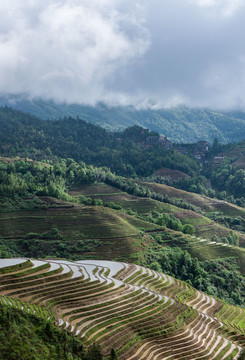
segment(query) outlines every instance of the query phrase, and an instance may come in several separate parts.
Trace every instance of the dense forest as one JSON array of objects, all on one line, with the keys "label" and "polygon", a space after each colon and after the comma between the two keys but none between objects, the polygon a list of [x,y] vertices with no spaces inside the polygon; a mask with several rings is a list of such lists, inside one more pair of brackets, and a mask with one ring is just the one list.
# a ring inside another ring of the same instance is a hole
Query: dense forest
[{"label": "dense forest", "polygon": [[218,138],[220,142],[227,143],[244,140],[245,135],[245,116],[243,112],[220,112],[216,110],[189,108],[185,106],[180,106],[169,109],[136,109],[133,107],[127,106],[110,107],[102,103],[100,103],[93,107],[91,106],[61,103],[58,104],[52,101],[46,101],[39,99],[34,99],[30,100],[22,96],[14,96],[10,97],[0,97],[0,106],[7,105],[16,109],[30,113],[44,120],[50,119],[55,120],[65,117],[78,117],[113,131],[122,130],[131,126],[137,125],[162,133],[173,141],[180,143],[192,143],[203,139],[212,142],[214,138]]},{"label": "dense forest", "polygon": [[[40,318],[36,316],[7,305],[0,304],[0,360],[7,360],[55,360],[103,360],[103,356],[99,345],[95,343],[86,349],[80,341],[76,337],[72,336],[65,330],[60,330],[51,322]],[[110,360],[117,360],[117,356],[112,348]]]},{"label": "dense forest", "polygon": [[77,161],[84,161],[88,164],[100,166],[106,166],[118,174],[126,176],[133,176],[137,175],[142,176],[150,175],[159,168],[164,166],[180,170],[190,174],[198,170],[195,160],[174,150],[167,150],[160,146],[152,146],[144,150],[138,143],[155,133],[145,129],[135,126],[131,131],[127,129],[120,134],[120,141],[117,140],[117,134],[112,134],[108,133],[102,128],[79,119],[67,118],[56,121],[42,121],[30,115],[10,109],[5,107],[0,109],[0,154],[7,156],[16,156],[29,157],[33,159],[52,159],[56,157],[71,158]]},{"label": "dense forest", "polygon": [[185,155],[173,149],[166,149],[159,145],[150,146],[143,150],[141,144],[150,136],[159,135],[137,126],[129,128],[118,134],[107,133],[104,129],[79,119],[70,118],[57,121],[42,121],[30,115],[4,107],[0,111],[0,154],[6,156],[18,156],[40,160],[54,160],[60,158],[69,158],[97,166],[107,167],[116,174],[128,177],[142,176],[146,177],[152,176],[156,170],[163,167],[182,171],[190,176],[176,180],[169,178],[153,178],[154,181],[158,181],[189,191],[234,202],[240,205],[244,205],[245,177],[245,170],[232,166],[235,159],[227,158],[218,166],[214,168],[212,162],[215,155],[225,152],[233,146],[214,143],[213,147],[207,156],[207,161],[201,172],[195,158],[190,154]]},{"label": "dense forest", "polygon": [[218,298],[222,299],[230,303],[245,306],[245,276],[240,273],[237,263],[233,258],[220,259],[205,261],[198,261],[198,259],[191,256],[187,251],[177,247],[173,248],[166,248],[159,252],[149,252],[147,255],[146,265],[155,270],[161,271],[173,276],[178,279],[183,280],[187,282],[196,288]]}]

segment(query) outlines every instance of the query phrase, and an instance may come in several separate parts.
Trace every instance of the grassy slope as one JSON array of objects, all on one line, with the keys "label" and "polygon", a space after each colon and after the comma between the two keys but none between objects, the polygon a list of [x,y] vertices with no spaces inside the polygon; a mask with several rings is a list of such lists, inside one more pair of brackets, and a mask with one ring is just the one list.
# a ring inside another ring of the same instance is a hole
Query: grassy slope
[{"label": "grassy slope", "polygon": [[63,241],[64,245],[68,243],[75,243],[89,239],[95,239],[99,240],[99,245],[96,249],[96,252],[92,251],[82,251],[79,255],[107,259],[113,258],[116,259],[127,259],[129,255],[132,260],[136,260],[147,244],[143,241],[139,241],[142,237],[141,233],[141,229],[148,230],[152,230],[159,227],[155,225],[135,218],[131,216],[112,209],[101,207],[84,207],[76,206],[72,208],[65,208],[61,207],[32,211],[18,211],[0,214],[0,238],[10,241],[17,239],[24,238],[26,234],[33,232],[39,233],[43,233],[49,230],[54,226],[57,226],[64,239]]},{"label": "grassy slope", "polygon": [[232,150],[220,155],[222,155],[234,161],[233,164],[236,168],[245,170],[245,143],[243,140],[243,142],[234,147]]},{"label": "grassy slope", "polygon": [[[127,209],[131,209],[138,212],[140,214],[149,213],[147,212],[155,211],[173,214],[180,219],[183,224],[187,223],[192,224],[195,228],[195,235],[209,239],[215,234],[220,238],[228,235],[231,230],[218,224],[206,217],[198,214],[192,211],[183,209],[175,206],[157,201],[152,199],[133,196],[122,192],[116,188],[103,184],[97,184],[99,185],[85,186],[81,186],[71,191],[71,194],[76,196],[81,195],[85,195],[94,198],[99,198],[107,202],[111,201]],[[215,200],[207,197],[177,189],[164,185],[152,183],[140,183],[149,187],[156,192],[168,195],[170,197],[179,198],[199,207],[204,211],[210,212],[214,211],[218,211],[230,216],[237,216],[239,215],[245,217],[245,210],[235,205],[220,201]],[[239,237],[242,244],[245,242],[245,234],[239,232]]]},{"label": "grassy slope", "polygon": [[[129,195],[111,186],[103,184],[81,186],[70,192],[74,195],[78,195],[82,194],[96,198],[101,198],[105,201],[112,201],[126,208],[129,208],[140,213],[146,213],[153,210],[166,213],[172,213],[181,220],[182,223],[191,223],[195,228],[195,232],[196,236],[209,239],[215,234],[219,237],[226,236],[230,230],[220,225],[213,222],[208,218],[189,210],[185,210],[172,205],[163,203],[147,198],[141,198]],[[237,247],[227,247],[219,245],[209,245],[209,241],[205,242],[201,242],[197,239],[190,239],[190,237],[174,231],[167,229],[163,232],[165,240],[162,246],[179,246],[188,250],[192,255],[200,260],[205,260],[228,257],[235,257],[239,265],[241,272],[245,275],[245,250]],[[156,191],[166,194],[173,197],[180,198],[197,206],[206,211],[219,211],[230,216],[245,216],[245,210],[235,205],[215,200],[207,197],[162,185],[148,183],[147,185]],[[245,234],[239,233],[241,241],[245,241]]]},{"label": "grassy slope", "polygon": [[[56,225],[63,236],[62,244],[66,247],[70,244],[74,245],[71,250],[71,256],[75,255],[80,257],[138,261],[146,249],[154,245],[154,241],[146,233],[150,231],[158,230],[158,226],[135,218],[122,212],[103,207],[81,206],[63,202],[52,198],[44,197],[28,201],[24,201],[20,204],[23,208],[22,210],[0,213],[0,238],[5,238],[7,242],[24,238],[27,233],[33,232],[44,233]],[[208,218],[197,213],[151,199],[133,196],[123,192],[117,188],[104,184],[78,186],[70,190],[70,194],[74,196],[85,195],[97,199],[101,199],[105,202],[113,202],[126,209],[130,209],[142,214],[154,211],[173,214],[180,219],[183,224],[188,223],[194,226],[196,236],[209,239],[215,234],[219,237],[227,236],[230,230],[213,222]],[[225,215],[245,217],[245,209],[228,203],[163,185],[152,183],[142,183],[155,191],[176,198],[182,199],[201,208],[205,212],[219,211]],[[195,256],[201,260],[219,257],[235,256],[240,264],[244,261],[244,254],[240,249],[207,245],[196,239],[190,241],[190,237],[170,230],[165,230],[166,238],[164,245],[177,246],[184,246]],[[74,248],[80,242],[85,242],[89,240],[88,245],[93,248],[87,249]],[[239,233],[241,243],[245,242],[245,234]],[[40,244],[47,247],[47,240],[42,240]],[[100,241],[93,247],[94,238]],[[33,211],[33,204],[38,208]],[[146,231],[145,236],[140,230]]]}]

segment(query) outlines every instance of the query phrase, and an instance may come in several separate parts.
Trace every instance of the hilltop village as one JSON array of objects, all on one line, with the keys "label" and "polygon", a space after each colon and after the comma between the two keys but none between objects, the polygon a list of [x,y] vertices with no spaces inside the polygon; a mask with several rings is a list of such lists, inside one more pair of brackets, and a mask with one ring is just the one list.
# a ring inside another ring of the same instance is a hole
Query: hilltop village
[{"label": "hilltop village", "polygon": [[[132,137],[130,133],[129,136],[120,136],[117,133],[116,140],[118,143],[126,139],[132,140],[139,144],[143,150],[146,150],[152,146],[161,146],[167,150],[174,149],[182,154],[194,156],[196,160],[200,163],[205,163],[206,161],[207,155],[211,148],[211,144],[207,141],[203,140],[196,143],[190,144],[179,144],[175,143],[163,135],[155,134],[152,132],[155,135],[146,136],[144,140],[137,138],[137,136]],[[140,131],[142,135],[150,133],[148,129],[143,129],[137,126],[131,127],[133,133],[134,132]],[[223,160],[223,156],[218,156],[214,158],[213,163],[215,165],[221,164]],[[111,135],[116,135],[112,131],[107,133]]]}]

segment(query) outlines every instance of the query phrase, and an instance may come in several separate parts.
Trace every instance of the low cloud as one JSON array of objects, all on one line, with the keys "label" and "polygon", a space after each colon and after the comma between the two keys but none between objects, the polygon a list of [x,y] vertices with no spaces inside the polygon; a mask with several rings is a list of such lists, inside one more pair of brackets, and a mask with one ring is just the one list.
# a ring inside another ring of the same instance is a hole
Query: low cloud
[{"label": "low cloud", "polygon": [[171,107],[180,104],[195,106],[219,108],[245,108],[245,45],[243,40],[244,28],[245,5],[243,0],[143,0],[134,2],[127,0],[22,0],[0,1],[0,94],[25,94],[30,97],[38,97],[63,102],[93,104],[101,101],[111,105],[121,104],[147,108]]}]

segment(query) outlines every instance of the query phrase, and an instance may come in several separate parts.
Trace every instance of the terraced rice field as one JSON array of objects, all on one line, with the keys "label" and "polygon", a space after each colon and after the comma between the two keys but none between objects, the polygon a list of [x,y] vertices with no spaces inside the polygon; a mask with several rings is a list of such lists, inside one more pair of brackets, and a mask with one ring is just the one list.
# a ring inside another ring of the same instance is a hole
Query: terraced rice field
[{"label": "terraced rice field", "polygon": [[156,192],[164,195],[168,195],[170,197],[181,199],[189,203],[198,207],[205,212],[210,212],[219,211],[225,215],[232,216],[238,216],[245,217],[245,212],[244,208],[238,206],[227,202],[222,200],[215,199],[202,195],[182,190],[169,186],[161,184],[146,182],[138,181],[136,182]]},{"label": "terraced rice field", "polygon": [[82,339],[87,345],[97,341],[107,356],[112,346],[116,349],[121,360],[126,360],[205,359],[236,359],[241,349],[245,344],[245,309],[225,304],[196,290],[187,284],[164,274],[136,265],[119,262],[92,260],[86,260],[74,262],[58,260],[0,259],[0,301],[21,308],[25,306],[31,311],[40,313],[42,317],[50,318],[54,317],[56,324],[67,329],[72,334]]},{"label": "terraced rice field", "polygon": [[[85,195],[95,199],[100,199],[104,202],[112,202],[126,209],[130,209],[140,214],[145,214],[154,211],[170,214],[174,214],[175,217],[179,218],[182,224],[190,224],[194,226],[196,236],[211,239],[214,234],[220,238],[228,236],[230,229],[213,221],[210,219],[193,211],[184,209],[178,207],[167,203],[163,203],[153,199],[134,196],[121,191],[114,187],[104,184],[99,184],[95,185],[85,185],[78,187],[69,193],[74,196]],[[193,205],[200,207],[201,210],[208,213],[211,212],[220,212],[228,216],[238,216],[245,217],[245,212],[243,208],[227,202],[174,188],[169,186],[155,183],[139,182],[142,185],[148,187],[158,193],[166,195],[170,197],[181,199],[188,202]],[[242,247],[245,242],[245,235],[241,232],[237,232]]]}]

